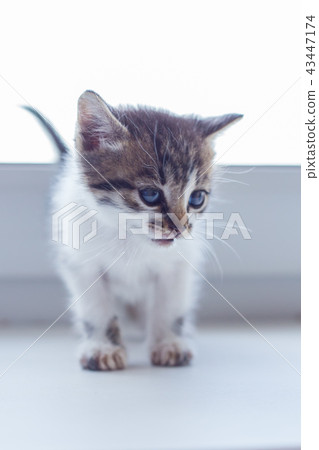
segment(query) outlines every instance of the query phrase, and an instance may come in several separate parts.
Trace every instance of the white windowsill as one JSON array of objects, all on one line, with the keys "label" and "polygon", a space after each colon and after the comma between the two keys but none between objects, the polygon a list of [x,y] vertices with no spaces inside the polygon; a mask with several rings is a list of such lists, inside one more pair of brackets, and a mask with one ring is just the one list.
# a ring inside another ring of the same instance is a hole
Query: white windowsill
[{"label": "white windowsill", "polygon": [[[53,449],[84,450],[120,449],[131,450],[173,449],[248,450],[297,450],[300,444],[299,391],[300,376],[247,324],[243,323],[236,327],[205,328],[198,333],[198,355],[192,366],[184,368],[152,368],[140,343],[131,339],[128,370],[114,373],[99,373],[80,370],[74,355],[76,340],[68,328],[55,326],[7,372],[1,381],[1,402],[0,413],[2,428],[0,440],[2,449],[13,450],[20,448],[27,450]],[[44,327],[3,327],[0,334],[1,341],[6,341],[1,358],[1,371],[40,335]],[[258,326],[259,331],[299,370],[299,326],[281,326]]]}]

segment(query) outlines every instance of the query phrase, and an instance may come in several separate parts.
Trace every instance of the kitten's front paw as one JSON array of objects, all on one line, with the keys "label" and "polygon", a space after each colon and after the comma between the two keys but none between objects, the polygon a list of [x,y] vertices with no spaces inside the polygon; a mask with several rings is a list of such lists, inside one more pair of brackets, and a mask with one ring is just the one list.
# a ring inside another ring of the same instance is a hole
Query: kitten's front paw
[{"label": "kitten's front paw", "polygon": [[163,341],[154,345],[152,349],[151,356],[151,360],[153,365],[162,366],[183,366],[189,364],[193,357],[193,352],[187,343],[180,339],[176,339],[174,340],[169,340]]},{"label": "kitten's front paw", "polygon": [[120,346],[108,344],[100,343],[85,343],[81,346],[80,353],[80,363],[82,368],[90,370],[111,371],[124,369],[126,365],[126,352],[124,348]]}]

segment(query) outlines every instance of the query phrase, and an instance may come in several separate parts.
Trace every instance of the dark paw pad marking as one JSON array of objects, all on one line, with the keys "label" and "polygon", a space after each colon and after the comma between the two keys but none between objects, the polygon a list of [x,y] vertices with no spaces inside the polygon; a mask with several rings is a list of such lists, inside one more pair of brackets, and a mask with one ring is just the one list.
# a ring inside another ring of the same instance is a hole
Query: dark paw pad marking
[{"label": "dark paw pad marking", "polygon": [[121,345],[122,341],[121,340],[121,336],[120,329],[118,323],[117,317],[114,317],[110,322],[106,330],[106,335],[110,342],[114,345]]},{"label": "dark paw pad marking", "polygon": [[178,336],[182,336],[184,327],[185,319],[184,317],[178,317],[174,322],[172,326],[172,332]]},{"label": "dark paw pad marking", "polygon": [[83,326],[86,334],[88,338],[92,336],[94,332],[94,327],[91,323],[87,321],[83,321]]},{"label": "dark paw pad marking", "polygon": [[99,364],[98,357],[91,357],[87,362],[87,363],[83,365],[84,368],[90,370],[95,371],[100,370]]},{"label": "dark paw pad marking", "polygon": [[177,366],[178,365],[182,366],[186,365],[189,365],[193,357],[192,353],[190,352],[184,352],[186,353],[182,353],[179,358]]}]

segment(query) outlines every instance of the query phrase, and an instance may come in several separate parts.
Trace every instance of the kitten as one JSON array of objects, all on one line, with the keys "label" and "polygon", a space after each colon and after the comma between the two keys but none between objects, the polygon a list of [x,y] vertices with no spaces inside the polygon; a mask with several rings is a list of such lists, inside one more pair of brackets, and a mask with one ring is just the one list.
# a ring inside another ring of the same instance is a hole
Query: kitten
[{"label": "kitten", "polygon": [[[49,122],[34,109],[27,107],[46,127],[63,155],[63,168],[53,200],[53,211],[59,211],[71,202],[97,211],[99,228],[96,236],[77,249],[63,245],[58,246],[60,272],[68,287],[73,301],[78,298],[72,309],[83,336],[79,356],[82,368],[94,370],[113,370],[125,368],[127,359],[116,308],[120,301],[132,304],[143,301],[146,306],[150,359],[153,364],[163,366],[187,365],[193,357],[191,314],[196,302],[193,290],[194,267],[198,267],[201,254],[200,244],[190,236],[197,223],[195,213],[202,213],[207,206],[213,177],[213,139],[219,131],[243,116],[234,114],[203,119],[191,116],[178,116],[168,112],[145,107],[110,107],[93,91],[85,91],[79,99],[75,144],[77,151],[72,154]],[[126,239],[119,239],[119,213],[135,213],[132,221],[127,221]],[[146,219],[147,233],[142,233],[136,212]]]}]

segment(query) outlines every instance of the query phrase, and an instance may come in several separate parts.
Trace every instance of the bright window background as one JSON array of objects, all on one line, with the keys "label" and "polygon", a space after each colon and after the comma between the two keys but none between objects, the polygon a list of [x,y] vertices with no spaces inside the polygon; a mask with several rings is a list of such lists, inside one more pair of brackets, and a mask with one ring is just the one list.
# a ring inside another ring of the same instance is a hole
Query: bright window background
[{"label": "bright window background", "polygon": [[299,43],[299,1],[270,1],[168,1],[154,2],[144,1],[58,2],[51,3],[36,1],[6,2],[5,13],[1,14],[0,27],[1,42],[0,97],[1,133],[0,162],[53,162],[56,157],[53,147],[34,119],[16,105],[28,103],[36,107],[53,122],[64,138],[72,144],[76,113],[77,98],[86,89],[94,89],[110,104],[144,104],[165,108],[177,113],[194,113],[207,116],[231,112],[245,113],[245,118],[218,140],[217,156],[223,164],[299,164],[299,98],[300,82]]}]

